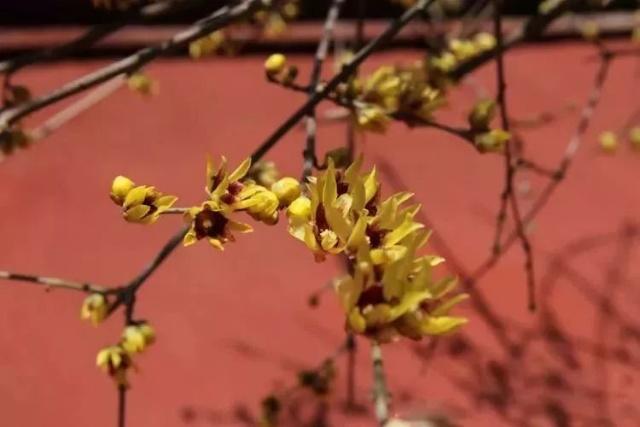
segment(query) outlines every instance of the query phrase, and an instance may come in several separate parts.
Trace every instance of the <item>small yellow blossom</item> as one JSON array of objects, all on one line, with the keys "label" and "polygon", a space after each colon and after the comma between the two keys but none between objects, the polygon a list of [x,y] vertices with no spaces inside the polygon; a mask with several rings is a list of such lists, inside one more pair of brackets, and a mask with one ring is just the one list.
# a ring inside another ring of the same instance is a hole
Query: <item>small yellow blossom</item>
[{"label": "small yellow blossom", "polygon": [[485,32],[481,32],[476,34],[473,40],[475,44],[477,49],[481,51],[487,51],[493,49],[496,45],[496,39],[494,35],[490,33]]},{"label": "small yellow blossom", "polygon": [[270,161],[259,161],[251,165],[250,171],[246,174],[246,179],[254,181],[255,183],[264,187],[269,188],[278,180],[279,176],[279,172],[274,162]]},{"label": "small yellow blossom", "polygon": [[271,225],[277,223],[278,219],[278,209],[280,205],[280,201],[275,193],[262,186],[250,182],[246,182],[235,198],[236,200],[231,206],[234,211],[245,211],[256,220]]},{"label": "small yellow blossom", "polygon": [[265,37],[270,38],[276,38],[284,33],[286,29],[287,25],[286,21],[280,13],[270,13],[265,23],[263,31]]},{"label": "small yellow blossom", "polygon": [[463,61],[468,59],[476,55],[479,51],[478,47],[470,40],[455,39],[455,38],[449,41],[449,49],[454,55],[458,61]]},{"label": "small yellow blossom", "polygon": [[191,224],[190,228],[184,238],[183,241],[184,246],[189,246],[204,238],[215,248],[220,250],[224,250],[224,244],[235,239],[232,232],[237,231],[242,233],[251,232],[252,228],[247,224],[234,221],[228,217],[228,212],[215,202],[210,201],[204,203],[199,207],[194,207],[188,210],[185,217]]},{"label": "small yellow blossom", "polygon": [[108,315],[108,303],[107,299],[103,294],[93,293],[84,299],[81,309],[81,319],[90,321],[95,326],[101,323]]},{"label": "small yellow blossom", "polygon": [[587,20],[581,25],[579,29],[582,36],[585,40],[594,41],[598,39],[600,33],[600,29],[597,22],[593,20]]},{"label": "small yellow blossom", "polygon": [[493,130],[476,135],[474,139],[475,144],[479,151],[483,153],[488,152],[502,152],[506,143],[510,140],[512,134],[502,129],[491,129]]},{"label": "small yellow blossom", "polygon": [[155,342],[155,331],[147,322],[127,326],[123,332],[120,345],[125,351],[131,354],[143,352],[147,347]]},{"label": "small yellow blossom", "polygon": [[386,132],[389,123],[391,119],[382,108],[376,105],[365,105],[356,109],[356,123],[359,128],[377,133],[382,133]]},{"label": "small yellow blossom", "polygon": [[117,176],[112,183],[110,196],[113,201],[117,204],[122,205],[128,193],[135,187],[135,183],[127,177],[123,176]]},{"label": "small yellow blossom", "polygon": [[288,206],[296,199],[301,195],[300,187],[300,183],[294,178],[290,177],[284,177],[274,183],[271,187],[271,191],[275,194],[279,201],[280,207]]},{"label": "small yellow blossom", "polygon": [[451,279],[434,281],[431,276],[433,261],[427,257],[415,257],[415,251],[426,242],[426,233],[413,233],[406,243],[406,250],[403,256],[385,265],[382,274],[375,269],[367,245],[362,245],[358,251],[353,272],[336,280],[335,287],[347,317],[347,328],[354,333],[362,334],[381,342],[388,342],[402,335],[416,341],[426,335],[440,335],[452,332],[467,322],[465,318],[449,316],[450,309],[467,296],[462,294],[449,299],[443,298],[455,287],[455,281]]},{"label": "small yellow blossom", "polygon": [[127,374],[128,370],[133,366],[133,364],[130,356],[121,346],[117,345],[104,348],[98,354],[96,360],[97,366],[114,379],[115,383],[119,386],[128,387]]},{"label": "small yellow blossom", "polygon": [[152,95],[157,93],[157,83],[145,74],[141,73],[135,73],[130,76],[127,80],[127,84],[130,90],[134,91],[146,96]]},{"label": "small yellow blossom", "polygon": [[163,212],[171,208],[178,198],[171,195],[165,195],[151,186],[136,186],[132,181],[127,178],[122,176],[117,176],[113,181],[110,195],[113,201],[122,207],[123,211],[123,216],[126,221],[138,223],[149,224],[155,222]]},{"label": "small yellow blossom", "polygon": [[615,133],[611,131],[606,131],[600,134],[599,139],[600,146],[603,151],[607,153],[613,153],[617,150],[618,146],[618,142],[617,137]]},{"label": "small yellow blossom", "polygon": [[495,101],[489,99],[477,101],[468,117],[468,121],[471,129],[477,132],[485,132],[489,130],[489,126],[491,121],[495,115]]},{"label": "small yellow blossom", "polygon": [[636,126],[636,127],[631,128],[629,132],[629,138],[632,148],[637,149],[635,150],[640,150],[640,126]]},{"label": "small yellow blossom", "polygon": [[285,55],[278,53],[276,53],[269,56],[265,62],[264,67],[265,65],[265,70],[268,75],[273,76],[281,73],[285,68],[287,64],[287,60]]},{"label": "small yellow blossom", "polygon": [[189,54],[194,59],[199,59],[203,57],[214,53],[223,47],[227,40],[225,33],[221,30],[217,30],[208,35],[194,41],[189,46]]},{"label": "small yellow blossom", "polygon": [[452,53],[447,51],[438,56],[432,57],[430,61],[431,66],[445,74],[453,70],[457,66],[458,62],[456,56]]}]

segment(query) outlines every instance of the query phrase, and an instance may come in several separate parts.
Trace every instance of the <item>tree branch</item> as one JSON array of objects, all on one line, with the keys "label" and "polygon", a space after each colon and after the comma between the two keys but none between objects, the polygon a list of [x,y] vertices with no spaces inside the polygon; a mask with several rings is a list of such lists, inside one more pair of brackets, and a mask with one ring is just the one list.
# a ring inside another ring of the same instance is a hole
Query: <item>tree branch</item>
[{"label": "tree branch", "polygon": [[371,355],[373,371],[373,384],[374,406],[376,418],[380,427],[384,427],[389,419],[389,394],[387,388],[384,370],[382,352],[379,343],[372,341],[371,344]]}]

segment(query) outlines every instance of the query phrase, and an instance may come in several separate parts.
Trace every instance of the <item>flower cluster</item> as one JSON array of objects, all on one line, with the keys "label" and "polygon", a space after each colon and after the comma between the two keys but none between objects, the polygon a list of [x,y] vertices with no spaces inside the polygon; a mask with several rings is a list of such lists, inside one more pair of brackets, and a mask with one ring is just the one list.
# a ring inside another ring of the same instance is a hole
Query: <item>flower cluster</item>
[{"label": "flower cluster", "polygon": [[136,186],[135,183],[128,178],[123,176],[118,176],[113,180],[110,195],[112,200],[122,208],[122,214],[125,220],[131,222],[146,224],[154,223],[162,213],[170,209],[177,200],[177,197],[170,195],[166,195],[158,191],[152,186]]},{"label": "flower cluster", "polygon": [[[269,3],[268,9],[263,9],[256,12],[248,19],[248,24],[254,27],[258,27],[265,37],[270,38],[275,38],[283,34],[287,27],[287,23],[296,18],[299,13],[299,0],[276,0]],[[238,25],[230,25],[223,29],[217,30],[190,43],[189,48],[189,54],[194,59],[200,59],[207,56],[222,53],[230,55],[235,53],[238,49],[240,44],[239,37],[234,36],[235,30]]]},{"label": "flower cluster", "polygon": [[133,363],[133,359],[135,355],[142,352],[155,341],[155,330],[146,322],[143,321],[134,323],[125,327],[120,340],[118,344],[106,347],[99,351],[96,358],[96,364],[100,368],[112,378],[117,386],[125,387],[129,386],[127,375],[130,369],[136,367]]},{"label": "flower cluster", "polygon": [[220,164],[216,167],[211,160],[207,160],[206,183],[205,190],[207,197],[200,205],[184,208],[172,208],[177,198],[160,193],[153,186],[137,186],[128,178],[121,176],[116,177],[112,184],[111,199],[123,209],[123,216],[127,221],[148,224],[155,222],[164,213],[183,213],[186,220],[190,225],[183,241],[184,245],[189,246],[204,238],[215,248],[222,250],[227,242],[235,240],[234,232],[243,233],[252,232],[252,227],[248,224],[235,220],[232,215],[237,212],[244,212],[256,221],[271,225],[278,222],[280,210],[285,208],[300,195],[300,183],[292,177],[277,178],[277,170],[264,164],[252,169],[250,158],[244,161],[232,171],[228,170],[226,158],[222,157]]},{"label": "flower cluster", "polygon": [[391,115],[410,121],[415,120],[430,120],[434,111],[444,105],[446,88],[442,81],[434,81],[424,61],[419,61],[409,66],[381,66],[370,75],[353,81],[351,90],[355,96],[356,116],[356,123],[360,128],[376,132],[384,132]]},{"label": "flower cluster", "polygon": [[495,115],[495,110],[496,104],[494,100],[488,99],[484,100],[479,100],[474,106],[468,116],[468,121],[476,147],[481,152],[502,152],[506,143],[511,137],[511,133],[499,128],[491,128],[490,124]]},{"label": "flower cluster", "polygon": [[326,172],[309,180],[305,193],[292,202],[287,209],[290,234],[305,244],[313,253],[317,261],[323,261],[328,254],[341,254],[347,258],[349,266],[348,274],[335,280],[335,287],[346,314],[346,328],[384,343],[402,335],[416,340],[426,335],[438,335],[450,332],[466,323],[466,319],[449,315],[450,309],[467,295],[459,295],[448,300],[444,298],[455,286],[455,279],[433,280],[432,269],[444,260],[436,256],[418,255],[417,251],[427,242],[428,233],[424,229],[424,225],[415,220],[419,205],[404,205],[412,196],[408,193],[399,193],[381,201],[380,188],[375,169],[367,173],[360,173],[362,161],[361,157],[344,171],[337,171],[330,161]]}]

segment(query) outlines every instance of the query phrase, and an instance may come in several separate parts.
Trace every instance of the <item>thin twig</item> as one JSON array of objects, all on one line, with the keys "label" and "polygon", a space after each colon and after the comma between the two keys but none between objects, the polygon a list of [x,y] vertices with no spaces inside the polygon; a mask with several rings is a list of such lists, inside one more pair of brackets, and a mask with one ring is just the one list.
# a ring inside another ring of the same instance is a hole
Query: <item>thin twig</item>
[{"label": "thin twig", "polygon": [[85,293],[96,293],[105,294],[114,293],[119,290],[115,288],[110,288],[90,283],[83,283],[52,277],[27,274],[15,273],[4,271],[0,271],[0,279],[6,280],[27,282],[52,288],[68,289]]},{"label": "thin twig", "polygon": [[[497,219],[496,233],[493,252],[500,252],[500,241],[505,221],[507,205],[510,206],[515,225],[515,230],[521,243],[525,258],[525,270],[527,279],[528,301],[529,310],[535,310],[535,274],[533,256],[530,242],[525,230],[517,197],[513,189],[514,178],[517,171],[517,165],[512,148],[512,139],[505,143],[505,185],[501,197],[501,204]],[[496,60],[497,102],[500,108],[501,125],[505,131],[510,132],[509,114],[506,99],[506,84],[504,60],[504,53],[502,23],[502,0],[494,0],[494,31],[496,39]]]},{"label": "thin twig", "polygon": [[355,398],[356,380],[356,364],[357,346],[357,342],[353,333],[348,333],[347,340],[347,363],[346,380],[347,378],[346,391],[347,395],[346,400],[346,405],[347,409],[351,409],[355,408],[356,402]]},{"label": "thin twig", "polygon": [[372,340],[371,347],[371,355],[373,371],[373,390],[374,406],[376,418],[380,427],[384,427],[389,419],[389,394],[387,388],[386,379],[383,362],[382,351],[378,342]]},{"label": "thin twig", "polygon": [[126,407],[127,387],[124,385],[119,385],[118,388],[118,427],[125,427],[126,423]]},{"label": "thin twig", "polygon": [[[530,209],[523,217],[523,223],[527,226],[537,215],[540,210],[544,207],[559,184],[565,177],[575,155],[580,146],[591,121],[593,114],[601,96],[602,89],[606,80],[612,57],[605,54],[603,54],[601,63],[596,75],[592,90],[585,106],[582,111],[578,125],[566,148],[563,156],[555,173],[556,179],[549,182],[538,198]],[[500,259],[502,255],[518,238],[518,233],[514,230],[507,237],[502,246],[502,251],[497,254],[493,254],[476,268],[472,272],[470,276],[475,282],[485,275]]]},{"label": "thin twig", "polygon": [[[327,14],[323,30],[323,34],[317,48],[313,64],[309,86],[309,97],[311,98],[316,91],[321,76],[322,64],[326,58],[334,27],[339,15],[340,10],[344,3],[344,0],[333,0]],[[315,118],[315,108],[311,108],[306,117],[306,135],[305,148],[303,152],[304,161],[303,166],[302,180],[305,181],[306,178],[311,175],[314,166],[317,162],[316,151],[316,130],[317,124]]]},{"label": "thin twig", "polygon": [[309,112],[340,84],[350,77],[363,61],[369,57],[377,48],[392,39],[400,30],[421,13],[423,13],[433,0],[420,0],[412,7],[406,10],[404,14],[395,20],[388,26],[384,32],[370,42],[356,53],[352,59],[342,67],[341,71],[337,74],[323,86],[322,90],[315,91],[302,106],[301,106],[270,135],[254,152],[251,157],[253,162],[258,161]]}]

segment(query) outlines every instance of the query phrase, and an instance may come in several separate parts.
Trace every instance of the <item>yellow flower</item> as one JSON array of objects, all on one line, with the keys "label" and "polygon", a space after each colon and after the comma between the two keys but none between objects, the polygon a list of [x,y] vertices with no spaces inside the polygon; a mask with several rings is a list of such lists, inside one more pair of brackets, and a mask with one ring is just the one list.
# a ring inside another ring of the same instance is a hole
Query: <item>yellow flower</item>
[{"label": "yellow flower", "polygon": [[457,60],[462,61],[466,60],[476,55],[479,51],[478,47],[471,41],[467,40],[456,39],[452,39],[449,43],[449,50],[453,53]]},{"label": "yellow flower", "polygon": [[362,175],[359,170],[362,162],[361,156],[344,172],[336,171],[331,160],[326,171],[310,181],[307,187],[310,198],[302,196],[292,202],[287,211],[289,219],[289,231],[292,236],[301,241],[314,253],[316,260],[320,261],[324,260],[325,254],[336,254],[346,250],[354,250],[365,237],[366,219],[365,215],[367,206],[371,209],[371,204],[377,194],[378,186],[375,169],[367,174]]},{"label": "yellow flower", "polygon": [[598,39],[600,33],[600,29],[597,22],[593,20],[587,20],[581,25],[579,29],[582,36],[585,40],[594,41]]},{"label": "yellow flower", "polygon": [[252,229],[249,225],[231,220],[225,210],[214,202],[210,201],[204,203],[199,207],[192,207],[185,215],[186,219],[191,222],[191,226],[183,240],[184,246],[189,246],[204,238],[206,238],[211,245],[219,250],[223,250],[223,245],[229,241],[235,241],[232,231],[236,231],[244,233],[252,231]]},{"label": "yellow flower", "polygon": [[461,294],[446,301],[443,297],[455,287],[455,281],[450,279],[434,281],[431,276],[431,270],[435,262],[433,257],[416,257],[415,252],[426,240],[426,233],[414,233],[406,245],[406,250],[403,256],[385,265],[383,269],[375,269],[367,245],[362,245],[358,251],[354,264],[353,273],[342,277],[336,280],[335,287],[347,317],[347,328],[355,333],[362,334],[382,342],[387,342],[401,335],[417,340],[426,335],[440,335],[451,332],[467,322],[464,318],[449,316],[450,308],[467,297]]},{"label": "yellow flower", "polygon": [[147,347],[155,342],[155,331],[148,323],[144,322],[138,324],[127,326],[123,332],[120,345],[125,351],[131,354],[143,352]]},{"label": "yellow flower", "polygon": [[293,201],[299,197],[301,193],[300,188],[300,184],[295,178],[289,177],[285,177],[275,182],[271,187],[271,191],[275,194],[279,201],[281,207],[290,205]]},{"label": "yellow flower", "polygon": [[240,181],[249,172],[251,165],[251,159],[247,157],[235,170],[230,173],[227,172],[227,159],[222,155],[220,165],[216,168],[210,158],[207,161],[207,176],[205,189],[211,200],[219,201],[228,205],[235,203],[235,196],[241,191],[244,186]]},{"label": "yellow flower", "polygon": [[485,51],[493,49],[496,45],[496,40],[494,35],[490,33],[485,32],[481,32],[476,34],[473,41],[478,49],[481,51]]},{"label": "yellow flower", "polygon": [[493,129],[489,131],[482,133],[476,135],[474,139],[475,144],[479,151],[483,153],[488,152],[502,152],[506,143],[510,140],[512,134],[502,129]]},{"label": "yellow flower", "polygon": [[114,180],[112,188],[112,199],[118,204],[120,204],[123,210],[123,216],[126,221],[138,223],[149,224],[155,222],[163,212],[169,209],[176,202],[177,197],[170,195],[165,195],[151,186],[140,186],[134,187],[128,190],[123,201],[121,196],[131,183],[124,181],[119,177]]},{"label": "yellow flower", "polygon": [[95,326],[101,323],[108,315],[108,302],[106,297],[102,294],[94,293],[85,298],[81,308],[81,319],[90,321]]},{"label": "yellow flower", "polygon": [[613,153],[618,149],[618,144],[617,137],[615,133],[610,131],[607,131],[600,134],[599,138],[600,146],[603,151],[607,153]]},{"label": "yellow flower", "polygon": [[449,52],[443,52],[441,55],[431,58],[430,65],[435,69],[445,74],[453,70],[457,65],[458,61],[456,57],[453,53]]},{"label": "yellow flower", "polygon": [[128,178],[123,176],[118,176],[113,180],[112,184],[110,196],[113,201],[118,205],[122,205],[127,195],[135,186],[134,182]]},{"label": "yellow flower", "polygon": [[490,99],[477,101],[468,117],[468,121],[471,129],[477,132],[485,132],[489,130],[489,126],[491,121],[495,115],[495,101]]},{"label": "yellow flower", "polygon": [[265,65],[265,70],[268,75],[273,76],[281,73],[285,68],[287,64],[287,59],[285,55],[278,53],[269,56],[265,62],[264,67]]},{"label": "yellow flower", "polygon": [[130,90],[134,91],[146,96],[156,94],[157,90],[157,83],[146,75],[142,73],[134,73],[127,79],[127,83]]},{"label": "yellow flower", "polygon": [[96,363],[99,368],[112,377],[118,386],[128,387],[127,372],[133,365],[130,355],[120,346],[118,345],[104,348],[97,354]]},{"label": "yellow flower", "polygon": [[256,220],[271,225],[277,223],[278,219],[278,210],[280,202],[276,194],[262,186],[255,184],[251,182],[247,182],[235,197],[236,201],[231,206],[234,211],[245,211]]},{"label": "yellow flower", "polygon": [[216,52],[223,47],[227,40],[225,34],[221,29],[194,41],[189,46],[189,54],[194,59],[198,59]]},{"label": "yellow flower", "polygon": [[631,144],[634,149],[640,150],[640,126],[636,126],[638,127],[633,127],[629,132],[629,139]]},{"label": "yellow flower", "polygon": [[377,133],[383,133],[386,131],[390,118],[381,107],[371,104],[367,104],[356,109],[356,123],[359,128]]},{"label": "yellow flower", "polygon": [[279,176],[279,172],[274,162],[270,161],[259,161],[252,165],[249,171],[246,176],[246,179],[249,179],[253,181],[257,184],[270,189],[272,185],[278,180]]}]

